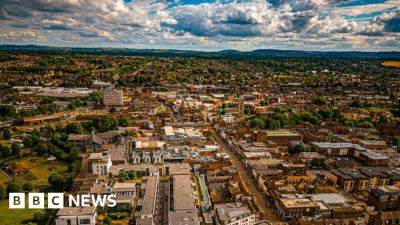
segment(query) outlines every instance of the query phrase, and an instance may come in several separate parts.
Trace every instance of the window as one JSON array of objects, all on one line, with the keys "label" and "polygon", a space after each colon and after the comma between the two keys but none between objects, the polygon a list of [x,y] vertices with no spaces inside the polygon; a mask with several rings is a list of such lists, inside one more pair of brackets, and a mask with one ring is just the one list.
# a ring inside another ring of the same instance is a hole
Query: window
[{"label": "window", "polygon": [[90,219],[80,219],[79,224],[90,224]]},{"label": "window", "polygon": [[71,220],[68,219],[66,222],[67,225],[71,225]]}]

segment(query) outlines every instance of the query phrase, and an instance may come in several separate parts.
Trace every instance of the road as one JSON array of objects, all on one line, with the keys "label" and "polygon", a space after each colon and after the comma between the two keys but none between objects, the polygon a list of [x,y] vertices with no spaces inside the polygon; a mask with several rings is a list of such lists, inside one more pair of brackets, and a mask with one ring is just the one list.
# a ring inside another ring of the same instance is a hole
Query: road
[{"label": "road", "polygon": [[214,130],[216,134],[216,140],[223,150],[231,156],[231,161],[233,165],[238,171],[244,187],[249,194],[249,195],[253,196],[255,202],[258,207],[262,213],[262,215],[260,215],[260,219],[265,219],[271,222],[279,222],[281,221],[277,215],[273,211],[267,207],[267,203],[263,195],[259,189],[258,191],[258,186],[257,182],[246,170],[242,162],[236,153],[219,134],[218,131]]},{"label": "road", "polygon": [[75,193],[79,190],[83,183],[85,179],[88,175],[88,169],[89,171],[88,164],[88,159],[86,155],[83,155],[82,161],[82,165],[80,170],[75,179],[74,182],[71,193]]}]

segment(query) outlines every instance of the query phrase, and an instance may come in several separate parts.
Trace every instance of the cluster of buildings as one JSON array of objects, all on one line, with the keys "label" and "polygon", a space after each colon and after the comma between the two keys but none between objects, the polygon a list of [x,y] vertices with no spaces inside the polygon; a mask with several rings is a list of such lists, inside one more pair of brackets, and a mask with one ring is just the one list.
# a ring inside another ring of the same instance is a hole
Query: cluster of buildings
[{"label": "cluster of buildings", "polygon": [[[282,224],[315,224],[360,225],[395,224],[400,222],[400,179],[399,156],[394,148],[372,128],[350,128],[334,122],[283,124],[279,120],[279,129],[266,129],[267,125],[263,127],[246,124],[246,119],[253,115],[271,118],[278,112],[283,115],[317,109],[300,82],[293,82],[283,85],[269,84],[270,90],[254,91],[231,89],[224,85],[198,85],[166,86],[167,91],[154,90],[147,88],[128,90],[119,90],[98,82],[97,86],[102,88],[102,106],[116,116],[128,116],[133,124],[103,133],[79,134],[69,134],[68,143],[80,149],[87,166],[83,177],[78,177],[73,191],[79,193],[103,194],[112,193],[117,195],[117,205],[123,205],[125,216],[122,220],[129,224],[148,225],[188,225],[211,224],[229,225]],[[114,215],[114,209],[76,208],[58,210],[56,225],[89,224],[101,224],[101,217]],[[105,114],[98,111],[88,111],[83,113],[53,115],[54,118],[47,116],[50,122],[65,119],[87,120]],[[35,87],[14,87],[21,91],[31,90],[40,93],[49,93],[50,89]],[[337,98],[339,106],[349,102],[344,98]],[[280,91],[281,87],[288,91],[284,96]],[[30,122],[35,123],[35,118],[30,118]],[[133,97],[127,102],[127,96]],[[348,116],[351,112],[343,112]]]}]

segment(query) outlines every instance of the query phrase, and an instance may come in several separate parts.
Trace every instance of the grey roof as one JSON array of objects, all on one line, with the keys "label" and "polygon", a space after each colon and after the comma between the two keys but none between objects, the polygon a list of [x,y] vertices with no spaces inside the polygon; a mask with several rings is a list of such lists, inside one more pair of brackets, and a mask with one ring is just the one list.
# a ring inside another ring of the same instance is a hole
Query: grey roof
[{"label": "grey roof", "polygon": [[144,197],[143,198],[142,215],[153,215],[154,213],[156,197],[157,185],[158,181],[157,177],[153,176],[149,176],[147,179]]},{"label": "grey roof", "polygon": [[322,202],[326,204],[343,204],[347,202],[347,197],[346,199],[343,195],[336,193],[326,193],[322,194],[316,194],[311,196],[311,199],[314,201],[318,201]]},{"label": "grey roof", "polygon": [[174,175],[173,178],[173,209],[176,211],[183,211],[196,210],[196,208],[194,204],[194,198],[192,186],[192,181],[190,177],[190,175]]},{"label": "grey roof", "polygon": [[197,211],[190,210],[192,211],[174,211],[169,213],[169,224],[174,225],[199,225],[200,223],[200,219],[197,214]]}]

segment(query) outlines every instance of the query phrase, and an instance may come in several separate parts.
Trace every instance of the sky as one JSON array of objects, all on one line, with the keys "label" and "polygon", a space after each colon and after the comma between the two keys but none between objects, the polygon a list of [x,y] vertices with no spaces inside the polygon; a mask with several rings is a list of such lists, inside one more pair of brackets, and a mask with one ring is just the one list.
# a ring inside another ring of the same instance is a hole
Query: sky
[{"label": "sky", "polygon": [[211,51],[233,49],[245,51],[257,49],[278,49],[332,51],[400,51],[400,0],[235,0],[98,0],[0,0],[0,44],[28,44],[70,47],[114,47],[152,49],[177,49]]}]

